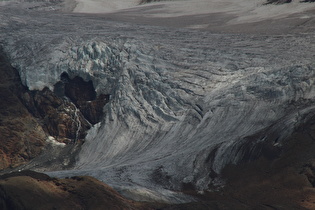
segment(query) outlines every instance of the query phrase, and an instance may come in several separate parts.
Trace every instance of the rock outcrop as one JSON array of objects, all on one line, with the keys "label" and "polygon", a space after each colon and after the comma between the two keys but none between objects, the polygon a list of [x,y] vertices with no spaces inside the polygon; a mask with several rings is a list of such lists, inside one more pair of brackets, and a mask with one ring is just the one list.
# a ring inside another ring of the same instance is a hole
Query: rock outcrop
[{"label": "rock outcrop", "polygon": [[105,104],[109,101],[111,95],[100,94],[98,97],[94,87],[92,81],[85,82],[82,78],[77,76],[72,79],[64,72],[61,76],[61,82],[57,83],[54,88],[54,92],[58,92],[62,96],[69,98],[79,109],[85,118],[93,125],[101,121],[103,114],[103,108]]},{"label": "rock outcrop", "polygon": [[0,61],[1,83],[0,96],[1,100],[0,109],[0,160],[0,169],[13,168],[26,163],[40,155],[49,141],[54,140],[63,144],[75,143],[82,144],[87,133],[91,126],[99,122],[103,114],[103,107],[109,100],[109,95],[101,95],[97,96],[91,81],[87,82],[78,77],[71,79],[66,75],[61,75],[61,81],[56,84],[53,92],[47,88],[31,91],[21,83],[20,77],[17,71],[10,64],[7,58],[1,53]]},{"label": "rock outcrop", "polygon": [[67,74],[61,74],[61,80],[54,85],[54,90],[52,91],[46,87],[42,90],[36,90],[30,91],[26,89],[21,95],[21,100],[32,114],[41,121],[45,130],[49,135],[54,137],[57,141],[67,143],[74,142],[78,140],[83,140],[91,126],[99,122],[103,115],[103,106],[109,101],[109,97],[104,95],[97,96],[91,81],[85,82],[81,77],[76,77],[71,80]]},{"label": "rock outcrop", "polygon": [[54,137],[57,141],[67,143],[73,142],[80,139],[84,139],[86,132],[90,127],[90,125],[85,119],[75,105],[66,99],[58,98],[53,92],[46,88],[41,91],[27,91],[23,93],[21,97],[23,102],[33,115],[38,118],[47,134]]},{"label": "rock outcrop", "polygon": [[46,135],[40,124],[38,122],[28,111],[20,100],[18,95],[24,90],[22,85],[18,73],[10,64],[5,56],[0,52],[0,75],[1,73],[0,82],[0,123],[0,169],[11,168],[26,163],[41,153],[46,143]]},{"label": "rock outcrop", "polygon": [[152,209],[142,204],[131,201],[124,198],[107,185],[91,177],[85,176],[81,176],[62,179],[51,178],[47,175],[29,171],[21,171],[21,172],[3,175],[0,178],[0,208],[3,210],[25,210],[30,209],[34,210],[49,209],[61,209],[65,210],[82,209],[107,209],[111,210],[126,209],[134,210],[143,209]]}]

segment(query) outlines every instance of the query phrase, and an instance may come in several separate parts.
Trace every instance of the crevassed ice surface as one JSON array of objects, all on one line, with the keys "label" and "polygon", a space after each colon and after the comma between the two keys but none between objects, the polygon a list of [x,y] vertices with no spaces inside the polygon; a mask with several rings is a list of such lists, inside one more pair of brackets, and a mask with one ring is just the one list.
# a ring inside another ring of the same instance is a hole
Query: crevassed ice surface
[{"label": "crevassed ice surface", "polygon": [[19,72],[23,83],[31,89],[53,88],[63,72],[67,72],[71,77],[80,76],[86,80],[92,80],[97,92],[111,95],[110,102],[104,106],[104,119],[89,131],[74,168],[70,171],[51,172],[52,175],[63,176],[83,174],[93,176],[111,185],[127,196],[140,200],[156,200],[176,202],[185,201],[190,198],[171,192],[180,189],[183,183],[193,183],[199,191],[206,190],[210,183],[215,184],[219,181],[212,174],[218,174],[227,163],[236,163],[244,157],[241,147],[247,137],[260,133],[255,142],[263,141],[269,136],[274,136],[275,147],[280,145],[305,115],[314,110],[314,41],[313,35],[276,35],[272,36],[213,34],[206,32],[124,24],[91,17],[77,15],[74,22],[72,15],[60,15],[37,13],[34,19],[32,13],[12,15],[9,9],[0,13],[2,35],[0,39],[0,43]]}]

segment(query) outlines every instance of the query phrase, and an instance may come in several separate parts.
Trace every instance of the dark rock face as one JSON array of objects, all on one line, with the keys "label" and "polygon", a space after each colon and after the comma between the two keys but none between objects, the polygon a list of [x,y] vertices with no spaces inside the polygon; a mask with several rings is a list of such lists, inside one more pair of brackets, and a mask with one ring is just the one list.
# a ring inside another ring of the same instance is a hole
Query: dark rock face
[{"label": "dark rock face", "polygon": [[18,73],[9,64],[6,58],[0,54],[0,71],[1,75],[0,80],[0,169],[17,166],[27,162],[41,153],[45,145],[46,136],[41,126],[33,116],[28,111],[24,106],[19,99],[19,94],[23,89]]},{"label": "dark rock face", "polygon": [[64,93],[69,99],[75,103],[79,101],[91,101],[96,99],[96,93],[94,89],[92,81],[85,82],[82,78],[77,76],[72,79],[70,79],[68,75],[64,72],[61,76],[61,81],[65,82],[64,83]]},{"label": "dark rock face", "polygon": [[314,209],[315,193],[314,195],[315,178],[314,174],[315,170],[315,157],[314,153],[315,145],[315,141],[314,137],[315,131],[315,114],[310,112],[306,118],[283,143],[282,150],[279,155],[271,157],[261,154],[259,158],[251,162],[243,163],[237,165],[230,165],[224,170],[223,175],[227,181],[226,186],[222,191],[226,196],[232,197],[251,207],[251,209],[258,209],[262,207],[272,207],[275,209]]},{"label": "dark rock face", "polygon": [[109,95],[101,95],[97,96],[91,81],[85,82],[82,78],[78,77],[71,79],[65,73],[61,77],[61,81],[56,84],[54,92],[46,88],[40,91],[31,91],[22,85],[20,78],[16,70],[11,66],[9,62],[4,56],[0,55],[0,72],[1,72],[0,85],[0,169],[19,166],[40,155],[46,144],[46,140],[48,136],[52,136],[58,141],[66,144],[78,141],[82,142],[91,126],[99,122],[102,116],[104,106],[109,100]]},{"label": "dark rock face", "polygon": [[104,95],[97,96],[93,86],[92,81],[85,82],[82,78],[78,77],[71,79],[69,77],[65,72],[61,76],[61,81],[56,84],[55,83],[54,92],[45,87],[42,91],[30,91],[26,89],[24,91],[21,95],[21,99],[30,112],[37,118],[39,118],[42,123],[44,130],[50,135],[54,137],[57,141],[65,143],[73,142],[77,140],[81,140],[85,138],[87,130],[91,128],[91,124],[97,124],[101,119],[104,105],[108,102],[109,98],[108,96]]},{"label": "dark rock face", "polygon": [[53,91],[60,95],[68,97],[80,110],[84,117],[92,124],[98,123],[101,119],[104,105],[109,101],[109,95],[100,94],[98,97],[94,89],[92,81],[85,82],[83,79],[77,76],[72,79],[64,72],[61,76],[61,81],[55,85],[55,90]]},{"label": "dark rock face", "polygon": [[106,95],[102,94],[95,99],[96,100],[90,101],[77,101],[77,105],[81,111],[82,113],[91,124],[95,124],[99,122],[102,118],[103,114],[103,108],[105,104],[109,101],[109,95]]},{"label": "dark rock face", "polygon": [[47,88],[43,89],[45,90],[39,91],[25,91],[22,95],[21,93],[21,98],[25,105],[32,114],[40,120],[45,131],[50,135],[56,138],[57,141],[66,143],[80,139],[84,139],[87,131],[91,126],[88,121],[84,118],[76,106],[70,101],[66,99],[59,97]]}]

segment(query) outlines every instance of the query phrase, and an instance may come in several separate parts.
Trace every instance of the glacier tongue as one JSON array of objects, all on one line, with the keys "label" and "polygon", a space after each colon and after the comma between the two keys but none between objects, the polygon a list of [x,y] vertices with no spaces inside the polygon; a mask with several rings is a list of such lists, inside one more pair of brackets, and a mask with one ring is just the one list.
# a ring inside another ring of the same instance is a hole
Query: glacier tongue
[{"label": "glacier tongue", "polygon": [[[314,48],[314,40],[311,35],[295,35],[273,36],[213,34],[206,32],[124,24],[77,14],[75,21],[71,15],[38,14],[33,20],[32,15],[15,14],[15,18],[7,18],[8,12],[1,9],[0,19],[7,23],[0,26],[4,34],[0,38],[0,43],[19,72],[23,83],[30,89],[42,89],[47,86],[51,89],[60,79],[61,74],[65,72],[71,77],[79,76],[86,80],[92,80],[97,93],[111,95],[110,99],[104,108],[104,119],[89,131],[74,168],[70,171],[49,172],[54,175],[65,176],[76,174],[86,174],[91,175],[113,186],[124,194],[135,199],[143,200],[160,199],[170,202],[182,202],[188,199],[184,196],[175,195],[172,191],[178,191],[186,184],[193,184],[197,190],[202,191],[208,189],[209,184],[217,184],[220,172],[226,164],[249,160],[255,157],[256,145],[262,142],[270,142],[276,150],[295,127],[308,113],[314,111],[314,73],[315,65],[311,53]],[[49,22],[53,17],[55,26]],[[35,35],[30,32],[36,29]]]}]

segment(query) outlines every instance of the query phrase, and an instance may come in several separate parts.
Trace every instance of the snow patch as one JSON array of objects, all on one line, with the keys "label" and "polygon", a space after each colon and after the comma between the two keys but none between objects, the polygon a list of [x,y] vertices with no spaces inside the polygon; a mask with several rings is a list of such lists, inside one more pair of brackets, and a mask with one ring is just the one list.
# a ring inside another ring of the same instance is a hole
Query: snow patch
[{"label": "snow patch", "polygon": [[47,142],[53,146],[57,146],[64,147],[67,145],[65,143],[61,143],[55,140],[57,139],[53,138],[55,137],[49,136],[48,137],[46,140]]}]

